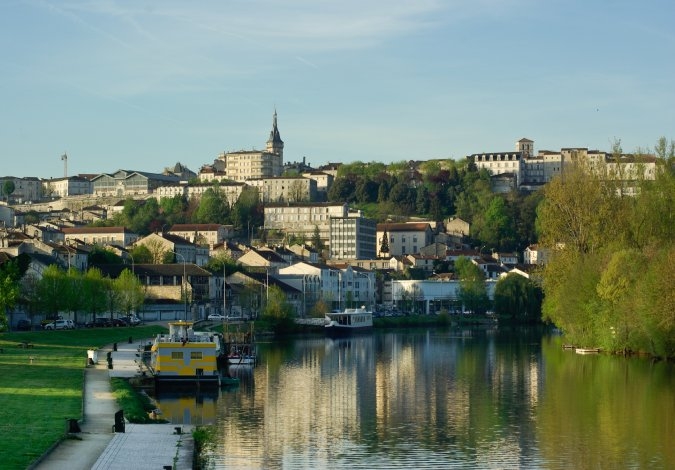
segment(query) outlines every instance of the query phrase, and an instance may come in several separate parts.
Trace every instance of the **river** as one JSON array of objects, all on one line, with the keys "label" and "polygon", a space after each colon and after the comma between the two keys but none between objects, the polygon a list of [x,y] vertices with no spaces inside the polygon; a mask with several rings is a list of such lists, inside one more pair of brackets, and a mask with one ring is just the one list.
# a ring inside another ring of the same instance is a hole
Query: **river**
[{"label": "river", "polygon": [[259,363],[254,369],[234,369],[242,384],[209,395],[158,396],[158,405],[165,417],[175,423],[214,424],[216,436],[206,467],[211,469],[340,468],[360,469],[425,468],[576,469],[675,468],[675,364],[639,358],[626,358],[601,354],[583,355],[562,348],[563,340],[557,334],[534,329],[438,329],[391,330],[347,339],[308,338],[258,343]]}]

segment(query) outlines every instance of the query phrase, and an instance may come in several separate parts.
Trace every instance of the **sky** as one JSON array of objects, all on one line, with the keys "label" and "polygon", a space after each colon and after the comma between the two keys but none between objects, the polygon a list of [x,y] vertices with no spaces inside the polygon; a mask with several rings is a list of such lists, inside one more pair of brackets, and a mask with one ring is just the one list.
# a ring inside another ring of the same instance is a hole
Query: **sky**
[{"label": "sky", "polygon": [[0,0],[0,176],[56,178],[66,175],[112,173],[120,169],[158,173],[179,162],[196,172],[224,151],[264,149],[276,109],[286,162],[305,161],[315,167],[331,162],[393,162],[447,158],[460,160],[473,153],[512,151],[520,138],[533,139],[535,151],[577,147],[609,151],[617,140],[625,152],[653,148],[660,136],[675,140],[675,3],[671,0],[354,0],[206,0],[192,3],[180,0]]}]

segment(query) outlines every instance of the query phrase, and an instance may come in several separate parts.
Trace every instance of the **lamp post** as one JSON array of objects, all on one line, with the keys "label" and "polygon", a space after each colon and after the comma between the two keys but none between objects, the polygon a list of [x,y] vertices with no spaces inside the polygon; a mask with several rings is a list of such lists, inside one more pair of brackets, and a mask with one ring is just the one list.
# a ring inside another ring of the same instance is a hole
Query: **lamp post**
[{"label": "lamp post", "polygon": [[184,297],[185,301],[185,316],[184,320],[187,320],[188,316],[188,309],[187,292],[187,288],[186,281],[187,283],[186,272],[186,260],[185,256],[177,252],[172,250],[174,254],[181,257],[183,261],[183,276],[181,286],[181,292]]},{"label": "lamp post", "polygon": [[355,275],[365,277],[368,282],[367,301],[368,299],[369,309],[372,310],[372,286],[371,279],[369,273],[361,273],[356,271],[352,271]]}]

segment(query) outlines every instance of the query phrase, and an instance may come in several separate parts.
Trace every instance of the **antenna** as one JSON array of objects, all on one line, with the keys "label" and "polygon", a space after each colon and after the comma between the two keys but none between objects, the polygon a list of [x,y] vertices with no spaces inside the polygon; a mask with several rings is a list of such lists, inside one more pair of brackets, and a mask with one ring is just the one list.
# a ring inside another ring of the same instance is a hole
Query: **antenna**
[{"label": "antenna", "polygon": [[67,178],[67,155],[64,151],[64,153],[61,157],[61,160],[64,161],[64,177]]}]

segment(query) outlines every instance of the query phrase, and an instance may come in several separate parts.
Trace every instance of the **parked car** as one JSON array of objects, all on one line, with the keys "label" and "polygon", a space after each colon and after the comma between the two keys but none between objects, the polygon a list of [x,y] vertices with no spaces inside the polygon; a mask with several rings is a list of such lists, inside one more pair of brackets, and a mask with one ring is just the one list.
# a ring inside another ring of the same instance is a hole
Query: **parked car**
[{"label": "parked car", "polygon": [[112,326],[119,327],[124,327],[129,326],[126,319],[124,318],[114,318],[112,321]]},{"label": "parked car", "polygon": [[86,323],[85,326],[89,328],[96,327],[107,327],[112,326],[112,323],[109,317],[96,317],[94,320]]},{"label": "parked car", "polygon": [[52,322],[45,325],[45,330],[55,330],[74,329],[75,327],[73,320],[56,320]]},{"label": "parked car", "polygon": [[220,314],[212,314],[208,315],[207,319],[211,321],[225,321],[226,319],[226,317]]},{"label": "parked car", "polygon": [[22,331],[29,331],[32,329],[32,325],[30,321],[25,319],[23,319],[18,321],[17,326],[17,330]]},{"label": "parked car", "polygon": [[136,315],[132,314],[128,315],[127,316],[125,319],[130,326],[135,326],[141,323],[141,321]]}]

